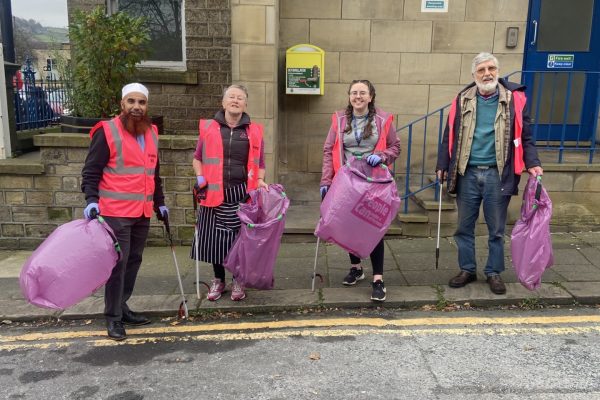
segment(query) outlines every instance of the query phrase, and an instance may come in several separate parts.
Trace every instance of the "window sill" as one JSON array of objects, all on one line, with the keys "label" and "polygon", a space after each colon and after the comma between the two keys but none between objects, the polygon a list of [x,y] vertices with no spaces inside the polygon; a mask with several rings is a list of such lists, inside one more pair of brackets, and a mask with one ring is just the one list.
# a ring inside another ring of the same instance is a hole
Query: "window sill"
[{"label": "window sill", "polygon": [[141,82],[148,83],[177,84],[194,85],[198,84],[198,77],[196,72],[182,71],[177,71],[158,69],[138,68],[134,77]]}]

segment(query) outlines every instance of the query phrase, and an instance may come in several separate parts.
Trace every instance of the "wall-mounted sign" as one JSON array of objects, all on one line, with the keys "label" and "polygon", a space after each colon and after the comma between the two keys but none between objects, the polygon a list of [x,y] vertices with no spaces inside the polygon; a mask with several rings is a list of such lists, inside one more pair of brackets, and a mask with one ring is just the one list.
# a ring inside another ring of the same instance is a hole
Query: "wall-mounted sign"
[{"label": "wall-mounted sign", "polygon": [[421,0],[421,12],[448,12],[448,0]]},{"label": "wall-mounted sign", "polygon": [[549,54],[547,61],[547,68],[558,69],[560,68],[565,69],[570,69],[574,68],[574,54]]},{"label": "wall-mounted sign", "polygon": [[286,94],[309,94],[324,95],[324,51],[316,46],[305,44],[290,47],[286,52]]}]

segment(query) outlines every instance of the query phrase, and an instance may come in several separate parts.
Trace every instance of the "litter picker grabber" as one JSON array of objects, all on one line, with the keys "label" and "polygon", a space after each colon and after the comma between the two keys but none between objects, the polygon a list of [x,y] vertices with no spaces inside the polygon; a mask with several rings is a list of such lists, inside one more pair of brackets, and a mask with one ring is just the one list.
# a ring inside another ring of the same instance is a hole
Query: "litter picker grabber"
[{"label": "litter picker grabber", "polygon": [[168,215],[162,218],[166,229],[166,233],[167,239],[170,245],[175,266],[177,275],[180,292],[182,297],[182,301],[179,307],[178,317],[182,319],[188,319],[189,315],[187,304],[187,300],[185,296],[179,268],[176,255],[169,224]]},{"label": "litter picker grabber", "polygon": [[315,254],[314,265],[313,269],[312,278],[311,291],[314,292],[315,290],[315,277],[317,276],[316,271],[317,261],[318,257],[318,253],[320,241],[320,237],[317,237],[317,241]]},{"label": "litter picker grabber", "polygon": [[197,192],[194,186],[193,195],[193,206],[195,218],[194,232],[195,254],[195,266],[196,278],[195,283],[196,289],[197,299],[200,299],[199,278],[199,233],[198,224],[199,222],[198,209]]},{"label": "litter picker grabber", "polygon": [[442,202],[443,180],[443,176],[442,179],[438,181],[439,187],[439,191],[438,195],[439,199],[438,206],[438,214],[437,229],[436,252],[436,263],[435,268],[437,271],[439,262],[440,240],[440,234],[441,216]]},{"label": "litter picker grabber", "polygon": [[210,290],[210,286],[204,281],[200,281],[199,274],[199,231],[199,219],[198,206],[199,200],[202,200],[206,198],[206,188],[201,189],[195,184],[192,192],[193,198],[193,206],[195,218],[194,242],[195,256],[195,266],[196,278],[195,282],[197,299],[200,300],[200,291],[199,287],[201,283]]}]

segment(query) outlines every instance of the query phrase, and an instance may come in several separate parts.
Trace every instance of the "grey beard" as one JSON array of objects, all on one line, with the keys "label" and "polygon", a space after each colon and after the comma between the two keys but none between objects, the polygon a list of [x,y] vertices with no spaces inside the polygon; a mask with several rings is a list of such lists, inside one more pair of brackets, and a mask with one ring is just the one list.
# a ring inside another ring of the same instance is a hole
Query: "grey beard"
[{"label": "grey beard", "polygon": [[480,92],[485,93],[489,93],[495,91],[496,88],[498,84],[498,80],[496,78],[494,81],[487,83],[476,81],[476,84]]}]

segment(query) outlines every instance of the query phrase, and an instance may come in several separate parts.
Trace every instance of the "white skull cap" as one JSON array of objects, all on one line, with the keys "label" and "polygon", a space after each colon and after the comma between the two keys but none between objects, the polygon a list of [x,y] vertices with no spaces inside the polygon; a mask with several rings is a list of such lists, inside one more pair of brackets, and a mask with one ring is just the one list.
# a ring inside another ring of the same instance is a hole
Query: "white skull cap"
[{"label": "white skull cap", "polygon": [[148,100],[149,93],[148,89],[143,85],[139,83],[130,83],[122,87],[122,98],[124,98],[129,94],[133,92],[137,92],[143,94]]}]

